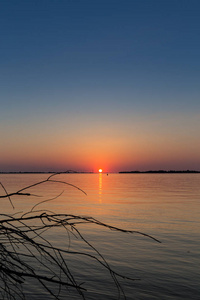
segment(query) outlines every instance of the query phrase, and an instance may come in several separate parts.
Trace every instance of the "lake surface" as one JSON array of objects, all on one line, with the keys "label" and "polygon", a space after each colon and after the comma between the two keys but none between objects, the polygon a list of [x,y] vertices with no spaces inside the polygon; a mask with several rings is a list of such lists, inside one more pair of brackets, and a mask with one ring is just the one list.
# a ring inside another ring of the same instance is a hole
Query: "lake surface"
[{"label": "lake surface", "polygon": [[[42,198],[32,196],[28,197],[20,196],[11,197],[15,207],[14,211],[7,199],[1,199],[1,213],[28,212],[37,202],[56,197],[63,192],[59,197],[39,205],[37,209],[46,209],[59,213],[74,214],[84,216],[91,216],[104,223],[128,230],[136,230],[152,236],[162,242],[158,243],[147,237],[136,234],[122,233],[92,225],[80,225],[80,231],[84,236],[104,257],[112,268],[118,273],[141,280],[133,281],[119,279],[128,300],[135,299],[200,299],[200,174],[108,174],[61,174],[55,178],[77,186],[85,191],[87,195],[73,187],[58,183],[46,183],[29,190],[32,194],[36,194]],[[84,257],[71,256],[68,263],[78,282],[85,282],[83,286],[87,289],[84,296],[90,300],[118,300],[118,291],[109,273],[96,263]],[[0,180],[9,192],[13,192],[36,182],[47,178],[48,174],[0,174]],[[48,233],[49,240],[64,248],[79,249],[93,253],[89,248],[76,238],[71,238],[69,247],[68,236],[62,230],[57,228],[54,232]],[[28,300],[38,299],[52,299],[43,293],[41,287],[28,284],[26,293]],[[77,293],[66,294],[66,292],[59,298],[74,300],[81,299]],[[119,299],[124,299],[122,293]],[[0,193],[4,194],[3,188]]]}]

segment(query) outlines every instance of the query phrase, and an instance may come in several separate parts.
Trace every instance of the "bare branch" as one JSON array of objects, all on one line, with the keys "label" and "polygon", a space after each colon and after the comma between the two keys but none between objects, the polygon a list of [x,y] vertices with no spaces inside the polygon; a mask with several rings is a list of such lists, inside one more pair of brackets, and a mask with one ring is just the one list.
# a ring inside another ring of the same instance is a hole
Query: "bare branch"
[{"label": "bare branch", "polygon": [[[63,192],[58,196],[39,202],[27,213],[8,214],[0,214],[0,298],[12,300],[21,299],[25,299],[25,294],[23,290],[24,283],[28,280],[34,280],[34,282],[41,285],[45,291],[55,299],[60,299],[59,296],[63,288],[68,292],[72,289],[77,292],[81,299],[85,299],[86,288],[80,283],[78,283],[66,260],[67,256],[83,257],[87,257],[90,261],[94,261],[101,266],[111,277],[118,291],[118,299],[126,299],[123,289],[118,280],[120,278],[131,280],[140,280],[137,278],[130,278],[114,271],[104,257],[83,235],[78,228],[81,224],[89,224],[116,231],[131,234],[138,234],[160,243],[160,241],[153,237],[140,231],[122,229],[101,222],[91,217],[80,216],[71,214],[59,214],[46,210],[34,210],[39,205],[55,199],[60,196]],[[65,184],[76,188],[85,194],[87,194],[77,187],[64,181],[52,179],[56,174],[52,174],[47,179],[28,186],[21,189],[15,193],[8,194],[2,183],[0,183],[6,194],[0,197],[1,198],[8,198],[14,209],[14,207],[10,197],[15,195],[28,196],[33,195],[23,191],[48,182]],[[45,236],[45,232],[59,227],[63,228],[66,232],[69,243],[68,247],[57,247],[54,242],[50,242]],[[70,250],[71,237],[76,237],[89,248],[89,252]],[[57,286],[58,292],[55,291]]]}]

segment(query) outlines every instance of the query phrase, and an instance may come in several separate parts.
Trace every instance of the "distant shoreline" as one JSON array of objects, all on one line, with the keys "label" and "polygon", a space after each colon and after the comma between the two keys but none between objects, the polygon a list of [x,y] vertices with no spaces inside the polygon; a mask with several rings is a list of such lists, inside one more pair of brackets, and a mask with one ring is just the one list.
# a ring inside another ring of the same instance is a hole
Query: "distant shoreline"
[{"label": "distant shoreline", "polygon": [[[140,171],[134,170],[136,171],[128,171],[110,172],[104,172],[107,173],[128,174],[189,174],[200,173],[200,171],[192,170],[156,170]],[[96,174],[96,172],[78,171],[73,171],[69,170],[69,171],[60,172],[48,171],[49,172],[41,171],[16,171],[4,172],[0,172],[0,174]]]},{"label": "distant shoreline", "polygon": [[165,174],[171,173],[169,174],[173,173],[183,174],[196,173],[200,173],[200,171],[190,170],[177,170],[179,171],[173,170],[168,170],[170,171],[164,170],[150,170],[148,171],[121,171],[118,173],[123,174],[158,174],[156,173],[160,174],[164,173]]},{"label": "distant shoreline", "polygon": [[94,172],[74,171],[65,171],[61,172],[49,171],[44,172],[46,171],[11,171],[9,172],[0,172],[0,174],[90,174],[94,173]]}]

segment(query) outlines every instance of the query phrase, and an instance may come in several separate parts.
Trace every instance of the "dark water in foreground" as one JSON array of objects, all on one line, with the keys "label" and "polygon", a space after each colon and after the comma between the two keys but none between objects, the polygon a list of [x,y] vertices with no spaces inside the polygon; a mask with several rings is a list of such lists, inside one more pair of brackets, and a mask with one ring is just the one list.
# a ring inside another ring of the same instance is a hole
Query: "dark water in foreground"
[{"label": "dark water in foreground", "polygon": [[[140,278],[140,281],[134,281],[120,280],[128,300],[135,299],[200,299],[200,174],[109,174],[109,177],[104,174],[68,174],[58,175],[58,179],[74,184],[86,191],[87,196],[74,188],[55,183],[42,185],[30,191],[39,195],[43,195],[43,198],[33,197],[26,198],[20,197],[12,198],[15,205],[15,212],[29,210],[39,201],[52,198],[64,190],[60,197],[40,205],[39,209],[48,209],[55,212],[92,216],[105,223],[129,230],[137,230],[153,236],[163,243],[157,243],[146,237],[134,234],[121,233],[93,226],[81,226],[80,229],[89,242],[97,248],[116,272],[135,278]],[[118,299],[118,292],[109,273],[93,261],[88,260],[84,257],[66,257],[69,265],[76,276],[78,282],[85,282],[84,287],[88,290],[85,294],[87,300],[113,300]],[[46,174],[18,174],[10,175],[0,175],[0,180],[7,188],[8,192],[13,192],[25,186],[46,178]],[[56,229],[56,231],[48,234],[48,238],[61,247],[69,248],[69,240],[65,233],[61,230]],[[30,283],[27,287],[27,299],[52,299],[48,296],[43,295],[41,286],[34,286]],[[81,249],[92,254],[92,250],[75,238],[71,240],[70,249]],[[1,213],[13,213],[8,201],[1,199]],[[63,292],[61,299],[77,300],[81,298],[75,293],[67,294]],[[122,294],[120,299],[124,299]]]}]

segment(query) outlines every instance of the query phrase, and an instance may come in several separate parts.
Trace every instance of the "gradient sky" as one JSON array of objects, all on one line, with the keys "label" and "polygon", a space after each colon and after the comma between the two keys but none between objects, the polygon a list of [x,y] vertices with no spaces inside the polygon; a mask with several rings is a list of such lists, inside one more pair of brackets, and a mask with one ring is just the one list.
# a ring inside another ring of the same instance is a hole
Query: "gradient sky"
[{"label": "gradient sky", "polygon": [[64,171],[70,169],[82,171],[96,171],[101,167],[105,172],[125,170],[174,169],[174,170],[191,169],[200,170],[200,0],[194,0],[45,0],[0,0],[0,171]]}]

